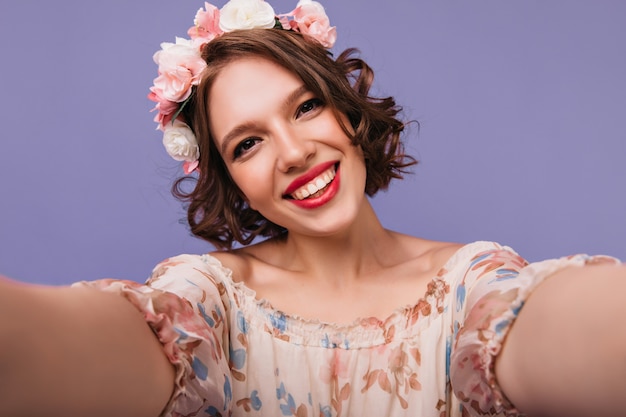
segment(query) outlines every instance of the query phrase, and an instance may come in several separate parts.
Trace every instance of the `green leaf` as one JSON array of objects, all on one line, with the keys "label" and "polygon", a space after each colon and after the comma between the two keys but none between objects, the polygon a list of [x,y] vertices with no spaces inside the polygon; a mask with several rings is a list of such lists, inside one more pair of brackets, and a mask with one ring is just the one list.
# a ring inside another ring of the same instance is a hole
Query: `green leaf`
[{"label": "green leaf", "polygon": [[188,98],[183,101],[180,106],[174,114],[171,121],[172,125],[174,122],[181,113],[184,108],[191,100],[195,92],[195,88],[196,87],[192,88],[191,92]]}]

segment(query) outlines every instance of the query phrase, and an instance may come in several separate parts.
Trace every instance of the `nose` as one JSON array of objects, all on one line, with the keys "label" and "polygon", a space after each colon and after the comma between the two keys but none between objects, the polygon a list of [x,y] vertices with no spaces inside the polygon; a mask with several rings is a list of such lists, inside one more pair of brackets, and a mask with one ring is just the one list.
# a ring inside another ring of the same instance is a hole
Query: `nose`
[{"label": "nose", "polygon": [[314,142],[308,139],[295,127],[284,126],[276,130],[273,136],[277,155],[277,168],[283,172],[288,172],[299,167],[305,166],[309,160],[315,153],[315,146]]}]

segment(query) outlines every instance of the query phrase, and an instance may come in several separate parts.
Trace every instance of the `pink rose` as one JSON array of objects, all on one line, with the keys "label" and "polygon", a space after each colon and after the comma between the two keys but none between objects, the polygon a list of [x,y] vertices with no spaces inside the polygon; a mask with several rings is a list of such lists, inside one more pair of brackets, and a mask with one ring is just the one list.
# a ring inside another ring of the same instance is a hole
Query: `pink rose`
[{"label": "pink rose", "polygon": [[326,48],[331,48],[334,44],[336,40],[336,28],[331,26],[328,18],[322,5],[316,1],[308,0],[300,0],[295,10],[292,12],[298,29],[301,33],[306,34],[315,38]]},{"label": "pink rose", "polygon": [[182,38],[177,38],[175,44],[169,43],[161,43],[162,49],[154,54],[153,58],[159,67],[159,75],[154,81],[155,90],[160,92],[160,96],[167,100],[175,102],[181,102],[188,98],[191,92],[192,85],[197,85],[200,80],[202,72],[206,66],[205,61],[201,58],[197,42],[190,41]]},{"label": "pink rose", "polygon": [[196,14],[194,21],[194,26],[190,28],[187,33],[193,39],[201,38],[208,42],[224,32],[219,27],[220,14],[219,9],[215,6],[205,1],[205,6],[204,11],[201,7]]},{"label": "pink rose", "polygon": [[163,130],[165,125],[171,122],[172,118],[174,114],[179,108],[179,104],[175,102],[170,101],[164,98],[161,91],[157,89],[154,86],[150,88],[151,91],[148,96],[149,99],[157,103],[151,111],[157,111],[157,115],[154,117],[154,121],[159,124],[158,129]]}]

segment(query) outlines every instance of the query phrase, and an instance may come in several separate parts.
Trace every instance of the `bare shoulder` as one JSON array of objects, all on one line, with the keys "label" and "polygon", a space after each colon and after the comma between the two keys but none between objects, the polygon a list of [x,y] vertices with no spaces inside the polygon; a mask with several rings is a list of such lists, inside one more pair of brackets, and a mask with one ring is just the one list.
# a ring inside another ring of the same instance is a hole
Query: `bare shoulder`
[{"label": "bare shoulder", "polygon": [[465,245],[460,243],[444,242],[437,242],[438,244],[433,247],[431,256],[433,264],[438,269],[442,268],[455,253]]},{"label": "bare shoulder", "polygon": [[403,247],[407,248],[410,262],[416,262],[423,271],[438,272],[446,263],[464,244],[460,243],[430,240],[407,235],[398,234],[398,237]]},{"label": "bare shoulder", "polygon": [[218,259],[223,266],[231,271],[232,271],[232,279],[235,281],[242,281],[244,277],[250,274],[251,266],[251,259],[244,251],[238,250],[226,250],[224,251],[216,251],[209,254],[217,259]]},{"label": "bare shoulder", "polygon": [[274,241],[268,240],[262,242],[231,250],[216,251],[209,254],[219,260],[222,265],[232,271],[232,277],[234,281],[239,282],[247,281],[257,275],[259,268],[269,264],[265,259],[271,259],[271,255],[276,249],[271,247],[275,245]]}]

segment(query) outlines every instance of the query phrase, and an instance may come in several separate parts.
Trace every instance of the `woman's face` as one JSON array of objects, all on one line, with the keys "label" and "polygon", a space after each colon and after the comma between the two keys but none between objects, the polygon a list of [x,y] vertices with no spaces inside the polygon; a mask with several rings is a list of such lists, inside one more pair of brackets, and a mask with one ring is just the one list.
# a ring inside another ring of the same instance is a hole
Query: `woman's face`
[{"label": "woman's face", "polygon": [[366,168],[360,148],[353,146],[331,110],[317,97],[307,89],[300,78],[277,64],[262,58],[246,58],[234,61],[221,70],[211,88],[209,101],[211,130],[218,149],[233,179],[245,196],[250,206],[269,220],[288,229],[292,233],[320,236],[336,233],[353,222],[365,199]]}]

